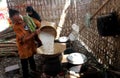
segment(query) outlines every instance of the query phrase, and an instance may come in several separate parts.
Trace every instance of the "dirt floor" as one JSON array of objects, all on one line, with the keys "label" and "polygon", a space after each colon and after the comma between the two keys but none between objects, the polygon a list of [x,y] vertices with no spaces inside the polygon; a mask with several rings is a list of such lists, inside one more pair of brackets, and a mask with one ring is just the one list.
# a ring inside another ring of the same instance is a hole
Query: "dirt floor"
[{"label": "dirt floor", "polygon": [[[116,76],[110,73],[104,72],[100,70],[99,71],[95,68],[102,69],[102,65],[100,65],[97,61],[92,55],[91,53],[87,52],[87,51],[83,46],[79,45],[80,48],[78,49],[82,50],[79,52],[81,52],[87,56],[87,61],[83,66],[82,64],[81,72],[79,73],[81,77],[77,77],[80,78],[120,78],[120,76]],[[12,56],[10,57],[0,57],[0,78],[22,78],[21,68],[20,61],[18,56]],[[57,77],[44,77],[44,74],[41,76],[43,62],[40,61],[43,59],[40,54],[36,54],[34,58],[35,58],[36,66],[37,64],[37,69],[39,73],[38,72],[36,77],[33,73],[30,72],[31,78],[71,78],[70,75],[66,69],[66,64],[64,63],[62,63],[63,71],[59,73]],[[9,72],[5,72],[6,67],[13,66],[13,65],[17,65],[20,67],[14,70]],[[71,49],[68,49],[65,51],[69,52],[70,51],[71,53]],[[55,69],[54,67],[53,69]]]},{"label": "dirt floor", "polygon": [[[21,78],[22,74],[21,76],[21,69],[19,57],[4,57],[0,58],[0,78]],[[41,66],[40,56],[39,55],[35,55],[35,59],[38,71],[40,71],[40,64]],[[18,64],[20,68],[17,68],[9,72],[5,72],[6,67],[17,65]]]},{"label": "dirt floor", "polygon": [[[1,58],[0,59],[0,78],[22,78],[21,70],[20,61],[18,57],[3,57]],[[103,72],[97,71],[96,69],[89,67],[87,64],[83,65],[81,71],[80,76],[82,76],[77,78],[89,78],[87,77],[94,78],[105,78],[106,75],[106,78],[119,78],[120,76],[113,76],[113,74],[106,74],[106,71],[105,73]],[[37,73],[37,76],[32,75],[32,72],[31,74],[30,72],[31,76],[30,78],[53,78],[51,77],[47,77],[41,76],[41,66],[42,68],[41,64],[42,66],[41,60],[41,56],[39,55],[35,55],[35,59],[37,67],[38,72],[39,70],[39,76]],[[20,67],[20,69],[17,69],[9,72],[5,72],[5,68],[9,66],[16,65],[17,63]],[[61,71],[61,75],[60,73],[57,77],[52,77],[55,78],[71,78],[69,73],[66,72],[66,70],[62,72]],[[93,63],[92,65],[94,66]]]}]

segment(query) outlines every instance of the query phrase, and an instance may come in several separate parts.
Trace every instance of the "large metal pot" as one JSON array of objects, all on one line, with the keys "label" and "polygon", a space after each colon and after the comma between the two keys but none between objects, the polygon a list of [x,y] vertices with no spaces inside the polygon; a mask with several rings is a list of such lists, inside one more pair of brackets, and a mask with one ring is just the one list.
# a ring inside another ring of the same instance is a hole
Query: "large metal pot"
[{"label": "large metal pot", "polygon": [[[57,30],[56,32],[57,27],[55,23],[54,22],[42,21],[41,23],[41,27],[40,28],[41,32],[44,32],[54,35],[55,39],[57,35]],[[40,32],[39,36],[41,34]]]},{"label": "large metal pot", "polygon": [[54,40],[57,34],[56,28],[57,28],[55,24],[56,23],[51,22],[43,21],[41,23],[40,31],[41,30],[40,34],[38,36],[41,41],[42,41],[43,44],[44,45],[38,48],[37,49],[37,53],[47,55],[54,55],[59,54],[65,50],[66,49],[66,45],[62,43],[54,43]]},{"label": "large metal pot", "polygon": [[66,44],[64,43],[54,43],[54,52],[50,54],[46,52],[44,52],[43,46],[42,46],[38,48],[37,49],[37,53],[40,54],[50,56],[50,57],[58,55],[62,53],[62,51],[63,53],[66,48]]}]

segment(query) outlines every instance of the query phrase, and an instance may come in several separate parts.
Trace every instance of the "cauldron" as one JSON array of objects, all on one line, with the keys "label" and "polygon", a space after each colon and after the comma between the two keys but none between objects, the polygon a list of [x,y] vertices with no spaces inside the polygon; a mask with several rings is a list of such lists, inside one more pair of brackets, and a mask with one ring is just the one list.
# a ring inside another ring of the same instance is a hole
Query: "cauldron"
[{"label": "cauldron", "polygon": [[43,72],[47,75],[55,77],[58,73],[60,73],[62,68],[61,63],[61,58],[62,54],[57,54],[53,55],[42,55],[43,57],[44,62],[43,63]]}]

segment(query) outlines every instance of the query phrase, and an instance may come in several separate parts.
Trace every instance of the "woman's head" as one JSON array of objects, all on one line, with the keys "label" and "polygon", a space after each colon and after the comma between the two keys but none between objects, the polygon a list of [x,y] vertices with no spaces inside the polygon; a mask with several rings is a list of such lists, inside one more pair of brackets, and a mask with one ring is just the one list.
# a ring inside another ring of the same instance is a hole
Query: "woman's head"
[{"label": "woman's head", "polygon": [[34,10],[32,6],[27,6],[26,9],[26,14],[27,12],[29,16],[34,18],[40,21],[41,23],[41,18],[38,13]]},{"label": "woman's head", "polygon": [[26,13],[27,11],[28,15],[32,15],[34,11],[35,10],[31,7],[33,6],[27,6],[26,9]]},{"label": "woman's head", "polygon": [[14,9],[9,9],[9,17],[11,18],[15,15],[19,15],[19,11],[18,11]]},{"label": "woman's head", "polygon": [[9,9],[9,16],[13,23],[17,24],[21,24],[23,21],[22,15],[20,15],[19,11],[13,9]]}]

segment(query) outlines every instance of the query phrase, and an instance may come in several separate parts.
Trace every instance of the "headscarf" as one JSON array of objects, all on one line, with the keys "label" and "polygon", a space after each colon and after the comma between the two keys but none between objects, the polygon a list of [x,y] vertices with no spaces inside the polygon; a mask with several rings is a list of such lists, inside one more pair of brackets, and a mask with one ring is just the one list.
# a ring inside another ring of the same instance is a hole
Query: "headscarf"
[{"label": "headscarf", "polygon": [[19,11],[18,11],[14,9],[9,9],[9,17],[12,18],[15,14],[19,14]]},{"label": "headscarf", "polygon": [[31,12],[33,14],[29,14],[29,16],[34,18],[40,21],[41,23],[41,18],[38,13],[34,10],[32,6],[27,6],[26,8],[26,12]]}]

